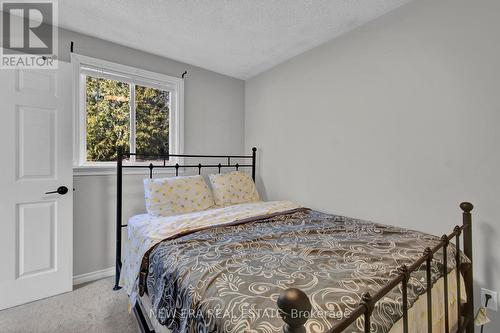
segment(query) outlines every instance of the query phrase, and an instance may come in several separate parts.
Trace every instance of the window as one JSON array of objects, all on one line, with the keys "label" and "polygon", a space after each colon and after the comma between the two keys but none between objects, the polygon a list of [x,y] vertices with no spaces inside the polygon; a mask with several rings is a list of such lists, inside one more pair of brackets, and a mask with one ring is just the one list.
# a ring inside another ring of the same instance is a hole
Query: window
[{"label": "window", "polygon": [[[113,169],[118,146],[131,153],[166,154],[175,154],[181,152],[182,142],[182,115],[183,83],[182,79],[150,72],[78,55],[71,55],[76,74],[75,95],[80,97],[76,103],[77,116],[75,116],[77,132],[75,136],[75,168],[83,171]],[[130,162],[140,162],[139,157],[131,156]]]}]

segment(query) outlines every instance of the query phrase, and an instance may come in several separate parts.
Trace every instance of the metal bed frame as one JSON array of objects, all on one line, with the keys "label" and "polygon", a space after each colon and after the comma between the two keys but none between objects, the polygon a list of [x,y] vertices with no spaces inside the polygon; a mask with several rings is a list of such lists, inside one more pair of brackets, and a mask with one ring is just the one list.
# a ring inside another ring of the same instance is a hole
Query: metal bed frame
[{"label": "metal bed frame", "polygon": [[[450,241],[454,240],[456,248],[457,305],[458,321],[455,332],[474,333],[473,261],[472,232],[472,219],[471,212],[474,206],[468,202],[464,202],[459,205],[462,210],[462,224],[455,226],[453,231],[448,235],[444,234],[438,244],[432,248],[427,247],[419,258],[409,265],[401,265],[398,270],[399,274],[381,289],[372,295],[368,291],[364,293],[358,306],[347,316],[337,322],[334,327],[324,333],[341,333],[357,320],[362,319],[365,333],[370,333],[371,326],[370,319],[376,303],[394,288],[401,284],[402,295],[403,325],[403,333],[409,333],[407,285],[411,274],[425,264],[426,268],[427,323],[428,333],[432,333],[432,296],[431,263],[434,255],[442,248],[443,258],[443,269],[445,324],[445,332],[449,333],[452,329],[449,322],[447,252]],[[203,155],[181,154],[146,154],[128,153],[118,149],[117,158],[117,191],[116,214],[116,244],[115,285],[113,290],[120,290],[119,281],[122,264],[121,257],[122,229],[128,224],[122,224],[123,168],[149,169],[149,177],[153,178],[153,169],[175,169],[175,175],[179,176],[179,169],[190,168],[198,169],[200,175],[202,168],[216,168],[219,173],[224,169],[251,168],[252,178],[255,182],[256,158],[257,149],[253,147],[251,155]],[[284,291],[277,300],[277,307],[284,322],[283,333],[306,333],[305,325],[310,315],[312,307],[308,297],[301,289],[291,288]],[[178,164],[167,164],[171,157],[176,158],[207,158],[224,159],[226,163],[210,164]],[[141,331],[153,333],[138,301],[133,309]],[[152,159],[161,164],[122,164],[125,157],[137,156]],[[463,275],[467,297],[466,303],[461,303],[461,274]],[[470,262],[461,262],[460,251],[460,235],[463,235],[463,252],[469,258]],[[230,163],[236,159],[251,160],[251,164]]]}]

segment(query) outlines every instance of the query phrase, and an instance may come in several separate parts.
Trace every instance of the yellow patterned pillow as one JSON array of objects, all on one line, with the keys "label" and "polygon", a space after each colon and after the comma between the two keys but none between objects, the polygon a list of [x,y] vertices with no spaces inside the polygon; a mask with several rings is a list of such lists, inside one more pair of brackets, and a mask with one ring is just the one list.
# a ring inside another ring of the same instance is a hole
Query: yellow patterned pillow
[{"label": "yellow patterned pillow", "polygon": [[206,182],[202,176],[196,176],[174,177],[168,178],[144,179],[146,208],[149,214],[159,216],[169,216],[178,214],[204,210],[209,208],[214,205],[212,194]]},{"label": "yellow patterned pillow", "polygon": [[253,180],[247,173],[240,171],[235,171],[223,174],[212,174],[208,176],[212,187],[214,199],[217,206],[224,206],[250,202],[259,201],[259,196]]}]

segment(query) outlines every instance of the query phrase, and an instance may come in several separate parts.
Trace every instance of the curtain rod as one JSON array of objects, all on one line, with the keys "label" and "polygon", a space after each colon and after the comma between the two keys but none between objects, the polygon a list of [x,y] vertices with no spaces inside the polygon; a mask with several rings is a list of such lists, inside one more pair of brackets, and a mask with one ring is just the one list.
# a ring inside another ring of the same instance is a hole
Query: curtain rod
[{"label": "curtain rod", "polygon": [[[74,53],[74,41],[70,41],[70,53]],[[185,75],[189,74],[188,73],[186,69],[181,75],[181,78],[184,79],[185,79]]]}]

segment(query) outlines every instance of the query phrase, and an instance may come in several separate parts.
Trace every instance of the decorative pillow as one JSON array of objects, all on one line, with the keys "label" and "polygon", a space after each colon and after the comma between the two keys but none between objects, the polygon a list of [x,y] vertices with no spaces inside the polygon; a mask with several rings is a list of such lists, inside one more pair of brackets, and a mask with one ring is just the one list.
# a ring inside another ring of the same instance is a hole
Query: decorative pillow
[{"label": "decorative pillow", "polygon": [[204,210],[214,205],[212,194],[206,182],[202,176],[197,175],[195,176],[190,176],[163,178],[144,179],[146,208],[149,214],[159,216],[167,216]]},{"label": "decorative pillow", "polygon": [[240,171],[235,171],[223,174],[212,174],[208,176],[212,187],[214,200],[217,206],[225,206],[235,204],[259,201],[259,196],[253,180],[247,173]]}]

